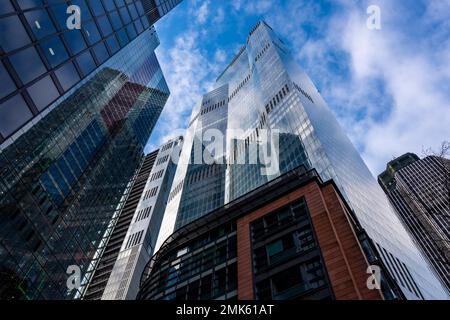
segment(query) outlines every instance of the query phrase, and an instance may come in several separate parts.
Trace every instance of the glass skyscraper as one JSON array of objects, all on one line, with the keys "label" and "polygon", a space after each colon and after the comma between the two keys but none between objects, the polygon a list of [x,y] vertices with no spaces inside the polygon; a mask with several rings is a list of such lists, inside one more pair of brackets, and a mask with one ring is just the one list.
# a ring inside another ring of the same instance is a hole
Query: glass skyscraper
[{"label": "glass skyscraper", "polygon": [[[169,91],[154,51],[160,42],[151,24],[180,1],[115,1],[111,0],[79,1],[43,1],[6,0],[0,7],[1,57],[0,138],[0,271],[2,282],[2,299],[68,299],[79,296],[81,287],[68,287],[68,267],[80,269],[81,286],[88,280],[98,257],[97,250],[113,216],[125,204],[123,195],[129,188],[129,182],[144,155],[144,147],[169,95]],[[66,9],[71,3],[81,7],[81,30],[66,29]]]},{"label": "glass skyscraper", "polygon": [[98,249],[99,253],[95,269],[83,293],[83,299],[90,300],[100,300],[102,296],[119,253],[123,242],[127,234],[128,228],[133,219],[137,207],[148,178],[153,168],[159,149],[146,155],[130,182],[130,191],[125,191],[126,200],[120,211],[117,212],[111,221],[102,241],[102,245]]},{"label": "glass skyscraper", "polygon": [[[308,76],[294,61],[287,46],[266,23],[260,22],[250,32],[246,43],[221,75],[217,78],[215,88],[204,96],[198,113],[194,114],[188,129],[156,249],[175,231],[264,184],[300,165],[316,169],[323,180],[333,179],[354,212],[359,222],[373,241],[390,273],[408,299],[425,299],[448,298],[445,290],[419,251],[399,219],[393,212],[385,196],[362,159],[338,123],[335,117]],[[268,161],[256,151],[264,139],[264,132],[268,132],[269,150],[277,155],[272,164],[277,171],[266,170]],[[209,128],[226,136],[220,148],[212,148]],[[193,161],[199,154],[207,155],[212,161]],[[258,161],[253,163],[243,160],[256,157]]]},{"label": "glass skyscraper", "polygon": [[[41,118],[40,114],[47,110],[53,102],[63,95],[121,49],[125,47],[182,0],[80,0],[3,0],[0,9],[0,52],[1,56],[0,73],[2,85],[0,91],[0,143],[12,136],[20,135],[20,129],[26,125]],[[80,7],[81,29],[68,30],[67,21],[71,17],[67,12],[69,4]]]},{"label": "glass skyscraper", "polygon": [[436,156],[429,156],[421,159],[415,154],[407,153],[389,162],[385,171],[380,174],[378,178],[379,183],[387,195],[391,203],[425,254],[450,292],[450,188],[450,160]]},{"label": "glass skyscraper", "polygon": [[135,299],[138,292],[142,273],[145,266],[153,254],[153,249],[156,243],[164,213],[167,200],[172,184],[176,169],[176,165],[172,160],[173,156],[180,152],[182,141],[182,137],[178,137],[164,144],[158,151],[152,168],[140,197],[132,219],[129,224],[128,228],[106,286],[102,298],[104,300],[130,300]]}]

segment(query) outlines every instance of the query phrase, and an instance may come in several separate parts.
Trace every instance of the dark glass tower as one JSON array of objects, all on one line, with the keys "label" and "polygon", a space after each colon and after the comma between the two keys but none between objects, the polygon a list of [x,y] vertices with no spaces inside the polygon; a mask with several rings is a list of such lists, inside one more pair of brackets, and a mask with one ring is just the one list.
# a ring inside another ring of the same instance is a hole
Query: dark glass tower
[{"label": "dark glass tower", "polygon": [[[0,101],[0,143],[20,130],[25,125],[35,119],[55,101],[121,49],[126,46],[151,26],[160,18],[182,1],[180,0],[73,0],[69,1],[59,0],[2,0],[0,11],[0,52],[1,56],[0,71],[1,78]],[[67,21],[70,16],[67,12],[68,5],[77,5],[81,11],[81,29],[68,30]]]},{"label": "dark glass tower", "polygon": [[[197,224],[209,212],[231,202],[303,164],[308,169],[315,169],[324,181],[332,179],[354,212],[357,219],[375,245],[389,272],[408,299],[448,298],[446,291],[415,244],[398,217],[392,210],[385,196],[359,154],[337,121],[334,115],[308,76],[293,59],[289,47],[266,23],[260,22],[251,30],[245,44],[217,80],[214,89],[203,96],[199,112],[194,114],[188,129],[176,175],[157,246],[159,248],[170,235],[181,228]],[[219,144],[210,136],[217,133],[224,137]],[[259,153],[257,149],[265,147],[269,152]],[[200,161],[188,161],[200,155]]]},{"label": "dark glass tower", "polygon": [[[159,17],[176,3],[172,1],[162,2],[152,11],[148,11],[150,1],[29,1],[2,1],[0,16],[1,47],[0,148],[0,269],[3,284],[8,290],[2,291],[2,299],[68,299],[79,296],[84,285],[89,279],[98,259],[98,249],[111,221],[124,204],[124,192],[142,159],[144,147],[169,95],[169,91],[154,51],[159,43],[155,30],[149,26],[157,9]],[[80,5],[82,19],[81,30],[67,30],[65,25],[68,15],[64,12],[69,4]],[[69,266],[81,269],[81,286],[77,289],[69,289],[67,285]]]},{"label": "dark glass tower", "polygon": [[156,242],[176,168],[176,164],[172,160],[172,155],[179,153],[183,139],[179,137],[166,143],[159,149],[147,155],[137,173],[130,182],[131,192],[124,195],[127,199],[121,211],[112,220],[110,231],[105,234],[104,244],[99,253],[99,262],[95,268],[94,274],[83,295],[83,299],[88,300],[126,300],[134,299],[138,292],[140,277],[145,265],[151,257]]},{"label": "dark glass tower", "polygon": [[152,256],[163,218],[167,201],[172,184],[176,169],[176,164],[172,159],[176,158],[179,154],[183,140],[182,137],[178,137],[166,143],[160,147],[150,174],[141,195],[132,219],[129,224],[126,234],[102,297],[103,300],[130,300],[135,299],[138,292],[141,276],[145,266]]},{"label": "dark glass tower", "polygon": [[389,162],[385,171],[379,175],[378,181],[401,218],[408,228],[446,286],[450,291],[450,160],[441,157],[431,156],[421,159],[415,154],[408,153]]},{"label": "dark glass tower", "polygon": [[131,191],[126,194],[127,198],[125,204],[117,216],[113,218],[108,232],[105,233],[105,238],[104,245],[98,248],[101,252],[92,277],[86,290],[83,295],[83,299],[90,300],[99,300],[102,296],[120,251],[123,242],[127,234],[128,228],[131,223],[150,174],[155,163],[159,150],[155,150],[146,156],[136,174],[130,182],[131,186]]}]

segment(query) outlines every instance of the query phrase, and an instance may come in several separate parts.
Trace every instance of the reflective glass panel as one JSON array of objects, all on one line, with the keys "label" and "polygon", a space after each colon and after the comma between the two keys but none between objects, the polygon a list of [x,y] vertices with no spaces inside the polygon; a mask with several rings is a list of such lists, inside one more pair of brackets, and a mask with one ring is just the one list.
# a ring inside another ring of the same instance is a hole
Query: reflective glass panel
[{"label": "reflective glass panel", "polygon": [[29,87],[27,90],[33,101],[38,109],[42,110],[46,107],[59,96],[58,91],[49,75],[40,80],[36,83]]},{"label": "reflective glass panel", "polygon": [[22,125],[30,119],[32,115],[25,102],[21,95],[17,95],[12,98],[1,104],[0,105],[0,132],[4,137],[8,136],[18,129]]}]

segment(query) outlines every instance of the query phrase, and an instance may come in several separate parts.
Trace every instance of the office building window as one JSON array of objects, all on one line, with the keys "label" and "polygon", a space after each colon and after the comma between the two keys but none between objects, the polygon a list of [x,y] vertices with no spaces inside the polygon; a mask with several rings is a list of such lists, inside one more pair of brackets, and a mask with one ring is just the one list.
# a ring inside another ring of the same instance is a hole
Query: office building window
[{"label": "office building window", "polygon": [[56,35],[50,39],[40,43],[40,46],[45,55],[47,60],[52,67],[54,67],[60,64],[65,61],[69,58],[68,54],[64,46],[59,37]]},{"label": "office building window", "polygon": [[65,91],[69,90],[72,86],[80,80],[80,78],[72,62],[69,62],[64,65],[55,71],[55,73],[61,85]]},{"label": "office building window", "polygon": [[77,57],[77,61],[82,71],[85,76],[87,75],[95,69],[96,65],[89,51],[84,52],[84,53]]},{"label": "office building window", "polygon": [[59,93],[52,80],[50,76],[46,76],[28,88],[27,90],[32,99],[36,106],[39,110],[43,110],[47,106],[59,96]]},{"label": "office building window", "polygon": [[22,50],[10,57],[10,60],[15,70],[18,74],[23,83],[25,84],[33,80],[45,72],[47,72],[35,48],[30,46],[28,49]]},{"label": "office building window", "polygon": [[71,30],[64,33],[64,37],[73,55],[77,54],[86,48],[86,44],[80,31],[78,30]]},{"label": "office building window", "polygon": [[107,60],[109,57],[108,51],[107,50],[103,42],[102,42],[95,46],[93,50],[94,50],[96,57],[100,64]]},{"label": "office building window", "polygon": [[0,98],[2,98],[7,95],[13,92],[16,88],[16,87],[13,81],[10,77],[6,69],[3,64],[3,63],[0,62],[0,80],[1,84],[0,89]]},{"label": "office building window", "polygon": [[46,10],[41,8],[40,10],[35,10],[27,12],[24,14],[29,25],[32,30],[34,35],[39,39],[56,32],[56,30]]},{"label": "office building window", "polygon": [[3,136],[7,136],[11,134],[15,131],[22,125],[28,121],[32,117],[32,113],[28,108],[24,100],[20,94],[19,94],[6,101],[0,105],[0,132]]},{"label": "office building window", "polygon": [[30,39],[17,15],[8,17],[0,19],[0,44],[3,50],[7,52],[17,49],[26,45],[30,43]]}]

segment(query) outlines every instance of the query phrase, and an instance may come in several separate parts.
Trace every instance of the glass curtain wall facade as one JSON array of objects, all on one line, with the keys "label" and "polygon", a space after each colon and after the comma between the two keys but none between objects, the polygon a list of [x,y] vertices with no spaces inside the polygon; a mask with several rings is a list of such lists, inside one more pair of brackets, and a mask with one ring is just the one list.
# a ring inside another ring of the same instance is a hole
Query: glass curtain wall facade
[{"label": "glass curtain wall facade", "polygon": [[[185,142],[157,246],[158,249],[173,231],[203,216],[209,211],[231,201],[270,180],[300,165],[316,169],[323,180],[333,179],[354,211],[360,223],[377,246],[392,276],[399,283],[407,299],[448,298],[443,286],[433,273],[399,219],[392,211],[386,198],[359,154],[338,123],[334,115],[310,79],[293,59],[288,47],[265,22],[260,22],[251,31],[244,46],[217,80],[214,90],[204,96],[198,113],[194,115],[187,131]],[[223,143],[223,153],[209,152],[218,164],[222,158],[226,160],[222,170],[213,171],[206,180],[191,185],[189,176],[199,164],[188,163],[197,150],[208,150],[210,142],[200,135],[206,128],[213,128],[227,136]],[[263,137],[263,129],[269,132],[270,149],[278,155],[275,160],[279,170],[275,172],[264,172],[261,168],[267,159],[258,158],[257,164],[241,163],[235,160],[249,157],[256,149],[252,145],[260,146]],[[207,191],[203,194],[195,193],[196,200],[186,196],[200,186]],[[408,273],[412,275],[419,291],[407,284]],[[241,130],[239,135],[229,134],[230,130]],[[198,140],[203,141],[203,146],[198,147]]]},{"label": "glass curtain wall facade", "polygon": [[[178,229],[152,258],[143,273],[138,299],[151,300],[274,300],[359,300],[402,299],[403,295],[395,283],[389,276],[374,246],[361,226],[355,220],[354,215],[332,180],[323,183],[315,170],[307,170],[300,166],[227,204],[199,219]],[[380,290],[368,289],[367,284],[367,267],[374,264],[380,268]]]},{"label": "glass curtain wall facade", "polygon": [[159,150],[156,150],[147,155],[142,162],[142,164],[130,183],[132,184],[131,191],[126,194],[126,201],[120,212],[112,220],[110,224],[110,230],[105,233],[104,246],[98,248],[100,252],[98,262],[95,267],[95,270],[83,295],[83,299],[88,300],[99,300],[102,296],[113,268],[118,256],[124,239],[127,234],[128,227],[132,221],[141,196],[151,171],[155,163]]},{"label": "glass curtain wall facade", "polygon": [[391,203],[408,228],[446,286],[450,292],[450,160],[441,157],[431,156],[420,159],[417,155],[408,153],[388,163],[387,168],[378,178],[379,183],[387,195]]},{"label": "glass curtain wall facade", "polygon": [[122,244],[115,263],[110,275],[102,297],[103,300],[131,300],[135,299],[139,289],[140,279],[145,266],[147,264],[154,252],[153,249],[156,243],[164,213],[166,204],[172,185],[173,179],[176,169],[176,165],[172,160],[179,152],[183,141],[181,137],[178,137],[161,146],[155,159],[155,162],[146,183]]},{"label": "glass curtain wall facade", "polygon": [[153,128],[169,96],[169,91],[154,51],[159,43],[155,30],[151,27],[127,45],[39,115],[38,119],[18,137],[10,138],[1,145],[0,152],[1,171],[0,188],[0,261],[2,271],[13,275],[11,281],[16,293],[2,298],[35,299],[61,299],[78,297],[82,288],[70,290],[67,285],[69,265],[79,268],[83,284],[89,277],[97,258],[96,252],[113,216],[124,204],[124,191],[129,190],[129,182],[144,155],[143,150]]},{"label": "glass curtain wall facade", "polygon": [[[0,143],[12,136],[16,137],[22,133],[21,129],[27,124],[39,120],[52,103],[67,92],[75,85],[90,74],[122,48],[126,46],[151,26],[161,17],[178,4],[182,0],[46,0],[2,0],[0,8],[0,52],[1,56],[0,69],[1,82],[0,95]],[[67,20],[72,21],[67,11],[70,4],[80,7],[81,29],[68,29]]]}]

